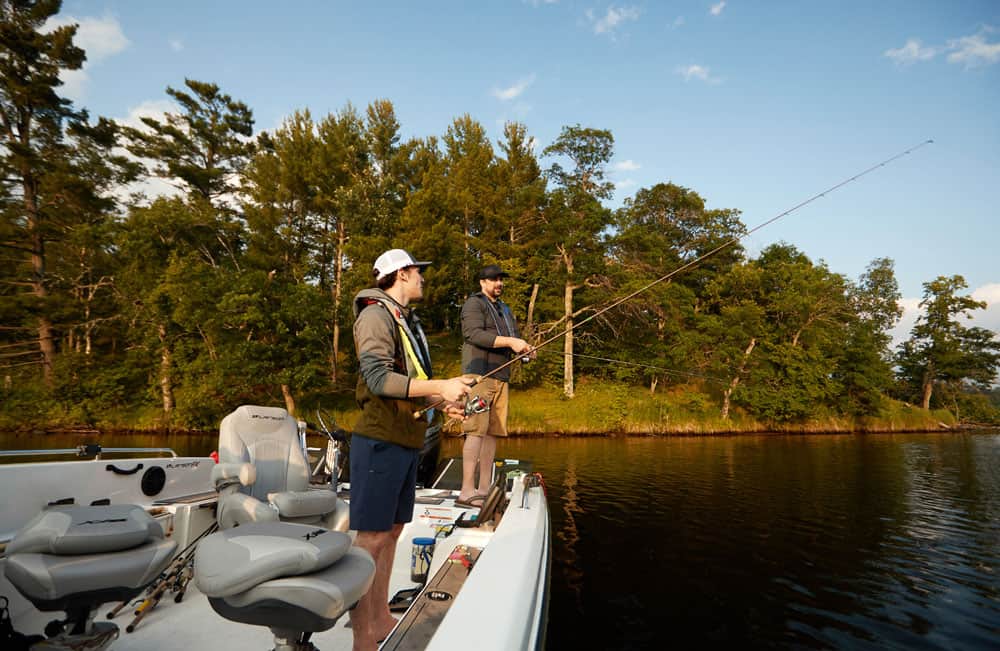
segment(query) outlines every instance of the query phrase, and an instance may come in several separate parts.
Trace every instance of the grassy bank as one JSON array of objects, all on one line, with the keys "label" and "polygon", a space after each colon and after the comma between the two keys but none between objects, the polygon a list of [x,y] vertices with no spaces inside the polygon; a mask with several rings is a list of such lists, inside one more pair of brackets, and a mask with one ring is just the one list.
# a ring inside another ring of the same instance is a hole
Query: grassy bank
[{"label": "grassy bank", "polygon": [[[765,432],[893,432],[942,430],[955,427],[959,424],[948,410],[925,410],[891,400],[878,416],[857,419],[832,417],[795,423],[776,424],[758,421],[736,410],[727,421],[720,418],[718,405],[704,394],[681,389],[660,391],[653,395],[646,390],[620,383],[583,379],[578,383],[575,399],[564,399],[560,387],[512,387],[509,428],[512,435],[536,436],[541,435],[575,436],[616,434],[635,435],[710,434]],[[50,430],[81,429],[146,431],[168,429],[179,432],[190,428],[164,425],[156,408],[147,408],[112,411],[82,423],[68,416],[52,418],[43,425],[38,421],[26,422],[7,412],[0,413],[0,428],[12,430]],[[351,428],[359,415],[351,394],[345,392],[335,395],[311,396],[301,401],[300,417],[311,420],[317,406],[321,406],[342,427]],[[282,407],[278,399],[266,403]]]},{"label": "grassy bank", "polygon": [[652,395],[647,391],[607,382],[580,382],[573,400],[566,400],[558,390],[539,388],[512,391],[509,426],[512,433],[525,435],[540,434],[577,435],[594,433],[641,435],[708,434],[763,432],[856,432],[927,431],[954,427],[958,423],[947,410],[928,411],[892,401],[878,417],[855,419],[841,417],[779,425],[759,421],[736,411],[727,421],[720,418],[718,405],[712,404],[704,394],[691,392],[662,392]]}]

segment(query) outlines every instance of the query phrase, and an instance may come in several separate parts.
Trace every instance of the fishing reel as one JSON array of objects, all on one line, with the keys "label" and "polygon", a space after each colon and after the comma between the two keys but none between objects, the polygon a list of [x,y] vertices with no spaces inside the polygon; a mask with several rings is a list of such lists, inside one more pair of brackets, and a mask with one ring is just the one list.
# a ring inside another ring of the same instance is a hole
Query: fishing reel
[{"label": "fishing reel", "polygon": [[464,407],[464,413],[466,417],[487,412],[491,409],[489,403],[478,395],[475,395],[467,400]]}]

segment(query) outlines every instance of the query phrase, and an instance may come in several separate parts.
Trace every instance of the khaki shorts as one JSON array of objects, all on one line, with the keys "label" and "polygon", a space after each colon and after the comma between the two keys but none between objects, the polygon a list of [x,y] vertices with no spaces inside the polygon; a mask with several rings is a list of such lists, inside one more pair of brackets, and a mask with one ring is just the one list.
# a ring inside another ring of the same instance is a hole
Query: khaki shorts
[{"label": "khaki shorts", "polygon": [[490,405],[490,410],[486,412],[469,416],[462,424],[462,432],[467,435],[478,436],[491,435],[495,437],[508,437],[506,425],[509,399],[508,382],[487,378],[472,387],[470,392],[472,396],[478,395]]}]

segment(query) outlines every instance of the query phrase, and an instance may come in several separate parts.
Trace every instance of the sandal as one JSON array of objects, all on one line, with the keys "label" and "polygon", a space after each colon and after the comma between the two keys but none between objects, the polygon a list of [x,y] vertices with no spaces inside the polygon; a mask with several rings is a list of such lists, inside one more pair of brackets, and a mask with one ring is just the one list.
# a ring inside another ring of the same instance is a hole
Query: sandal
[{"label": "sandal", "polygon": [[454,502],[454,506],[461,508],[481,508],[483,502],[486,496],[480,494],[476,494],[466,500],[456,498]]}]

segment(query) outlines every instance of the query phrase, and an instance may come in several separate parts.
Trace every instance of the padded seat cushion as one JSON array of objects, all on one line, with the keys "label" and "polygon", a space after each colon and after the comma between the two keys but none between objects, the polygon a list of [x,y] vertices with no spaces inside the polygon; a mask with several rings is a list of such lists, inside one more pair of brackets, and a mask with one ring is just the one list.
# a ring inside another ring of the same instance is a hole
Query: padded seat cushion
[{"label": "padded seat cushion", "polygon": [[147,514],[143,508],[135,505],[106,505],[102,506],[85,506],[51,507],[40,513],[22,528],[7,547],[7,554],[36,553],[61,555],[92,554],[125,550],[142,544],[152,538],[163,539],[163,532],[159,524]]},{"label": "padded seat cushion", "polygon": [[67,604],[82,603],[102,603],[110,601],[122,601],[132,597],[153,581],[169,563],[176,548],[176,543],[169,540],[156,539],[136,547],[115,553],[60,555],[26,552],[11,553],[6,560],[5,573],[8,579],[21,593],[41,610],[65,610]]},{"label": "padded seat cushion", "polygon": [[318,632],[330,628],[344,612],[353,606],[369,589],[373,579],[375,566],[371,556],[364,550],[353,546],[341,559],[331,566],[307,575],[273,579],[262,583],[245,592],[226,597],[209,597],[210,603],[219,614],[232,621],[283,629]]},{"label": "padded seat cushion", "polygon": [[280,492],[268,494],[268,501],[277,508],[281,518],[295,518],[321,515],[333,512],[337,504],[337,496],[333,491],[326,489],[315,490]]},{"label": "padded seat cushion", "polygon": [[254,522],[210,535],[199,543],[195,558],[195,578],[199,589],[209,597],[228,597],[248,590],[270,579],[300,575],[318,571],[330,566],[346,554],[352,543],[349,535],[308,525],[280,522]]}]

